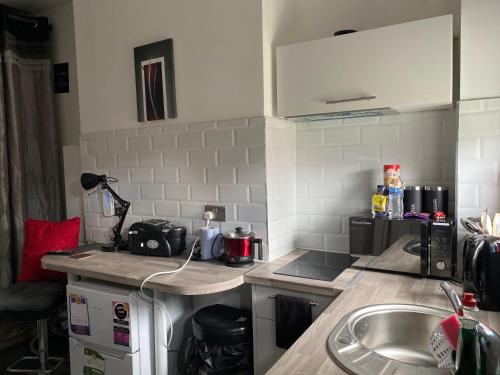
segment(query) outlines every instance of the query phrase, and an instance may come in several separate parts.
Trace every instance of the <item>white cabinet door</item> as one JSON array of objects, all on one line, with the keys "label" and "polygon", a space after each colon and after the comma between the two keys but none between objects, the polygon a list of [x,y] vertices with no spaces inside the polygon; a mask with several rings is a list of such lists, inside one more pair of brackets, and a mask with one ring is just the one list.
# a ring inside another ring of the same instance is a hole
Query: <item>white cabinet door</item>
[{"label": "white cabinet door", "polygon": [[452,15],[438,17],[307,42],[290,45],[277,48],[277,100],[278,116],[289,117],[305,115],[389,107],[399,111],[408,111],[449,107],[452,103]]},{"label": "white cabinet door", "polygon": [[252,290],[252,295],[253,307],[252,312],[253,316],[254,348],[254,367],[256,375],[262,375],[266,373],[280,357],[284,354],[286,350],[276,347],[276,341],[275,306],[275,299],[270,297],[279,294],[298,297],[307,299],[316,304],[312,309],[313,322],[333,301],[334,297],[317,295],[294,291],[253,285]]},{"label": "white cabinet door", "polygon": [[257,344],[255,347],[255,358],[256,358],[254,371],[255,375],[262,375],[266,373],[280,357],[284,354],[286,350],[278,347],[275,345],[276,339],[276,333],[275,335],[276,326],[275,321],[261,318],[257,318],[255,321],[257,335],[256,340]]}]

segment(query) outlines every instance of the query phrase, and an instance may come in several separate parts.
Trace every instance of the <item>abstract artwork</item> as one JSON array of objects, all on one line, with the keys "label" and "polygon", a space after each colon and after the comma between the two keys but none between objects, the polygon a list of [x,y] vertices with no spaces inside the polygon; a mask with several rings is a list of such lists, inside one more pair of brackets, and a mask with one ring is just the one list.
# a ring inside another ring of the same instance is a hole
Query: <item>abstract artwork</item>
[{"label": "abstract artwork", "polygon": [[137,101],[138,121],[145,122],[177,117],[176,109],[174,71],[173,48],[173,43],[172,39],[166,39],[161,41],[134,48],[134,57]]}]

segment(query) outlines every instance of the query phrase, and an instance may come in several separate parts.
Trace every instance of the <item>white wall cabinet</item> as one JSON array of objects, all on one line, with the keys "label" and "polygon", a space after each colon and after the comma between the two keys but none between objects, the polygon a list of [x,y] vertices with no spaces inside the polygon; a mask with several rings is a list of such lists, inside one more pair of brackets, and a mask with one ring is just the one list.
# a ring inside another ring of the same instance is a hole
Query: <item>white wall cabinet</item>
[{"label": "white wall cabinet", "polygon": [[281,117],[290,117],[389,107],[399,112],[445,108],[452,106],[452,46],[453,42],[452,15],[447,15],[417,21],[290,45],[277,48],[277,115]]},{"label": "white wall cabinet", "polygon": [[460,80],[460,99],[465,100],[500,97],[500,2],[496,0],[461,0],[461,56],[460,65],[461,69]]},{"label": "white wall cabinet", "polygon": [[269,296],[281,294],[309,299],[319,305],[312,307],[313,321],[319,316],[334,299],[333,297],[310,294],[286,290],[253,285],[252,287],[253,322],[254,368],[254,375],[264,375],[280,357],[284,354],[286,350],[276,347],[276,341],[275,304],[274,299]]}]

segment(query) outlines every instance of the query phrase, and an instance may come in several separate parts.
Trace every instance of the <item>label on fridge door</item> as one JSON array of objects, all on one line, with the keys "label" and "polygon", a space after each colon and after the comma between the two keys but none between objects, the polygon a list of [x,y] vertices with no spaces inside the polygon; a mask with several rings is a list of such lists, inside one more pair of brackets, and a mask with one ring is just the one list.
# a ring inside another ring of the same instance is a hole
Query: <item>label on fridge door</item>
[{"label": "label on fridge door", "polygon": [[88,307],[88,301],[86,297],[82,295],[70,294],[69,297],[69,302],[70,306],[69,310],[70,316],[70,327],[72,332],[78,335],[90,336],[90,329]]},{"label": "label on fridge door", "polygon": [[83,375],[105,375],[105,358],[98,353],[94,350],[85,347],[84,352],[84,356]]},{"label": "label on fridge door", "polygon": [[128,347],[130,343],[130,332],[129,328],[122,327],[118,326],[113,326],[113,328],[114,344]]},{"label": "label on fridge door", "polygon": [[127,303],[113,301],[112,303],[113,307],[113,321],[115,324],[126,325],[124,326],[129,326],[129,304]]}]

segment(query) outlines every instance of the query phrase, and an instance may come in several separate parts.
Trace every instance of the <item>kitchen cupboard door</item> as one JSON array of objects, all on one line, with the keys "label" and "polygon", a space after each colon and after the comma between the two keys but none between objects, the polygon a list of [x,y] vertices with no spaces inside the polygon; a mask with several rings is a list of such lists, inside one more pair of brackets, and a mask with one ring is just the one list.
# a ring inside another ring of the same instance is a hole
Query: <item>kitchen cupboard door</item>
[{"label": "kitchen cupboard door", "polygon": [[295,44],[277,48],[277,116],[288,117],[389,107],[397,111],[409,111],[444,108],[452,106],[452,15],[438,17]]},{"label": "kitchen cupboard door", "polygon": [[264,375],[286,351],[286,350],[276,346],[276,333],[275,335],[276,326],[275,321],[261,318],[257,318],[254,322],[257,334],[256,341],[256,345],[254,345],[255,351],[254,355],[257,360],[254,363],[254,375]]}]

